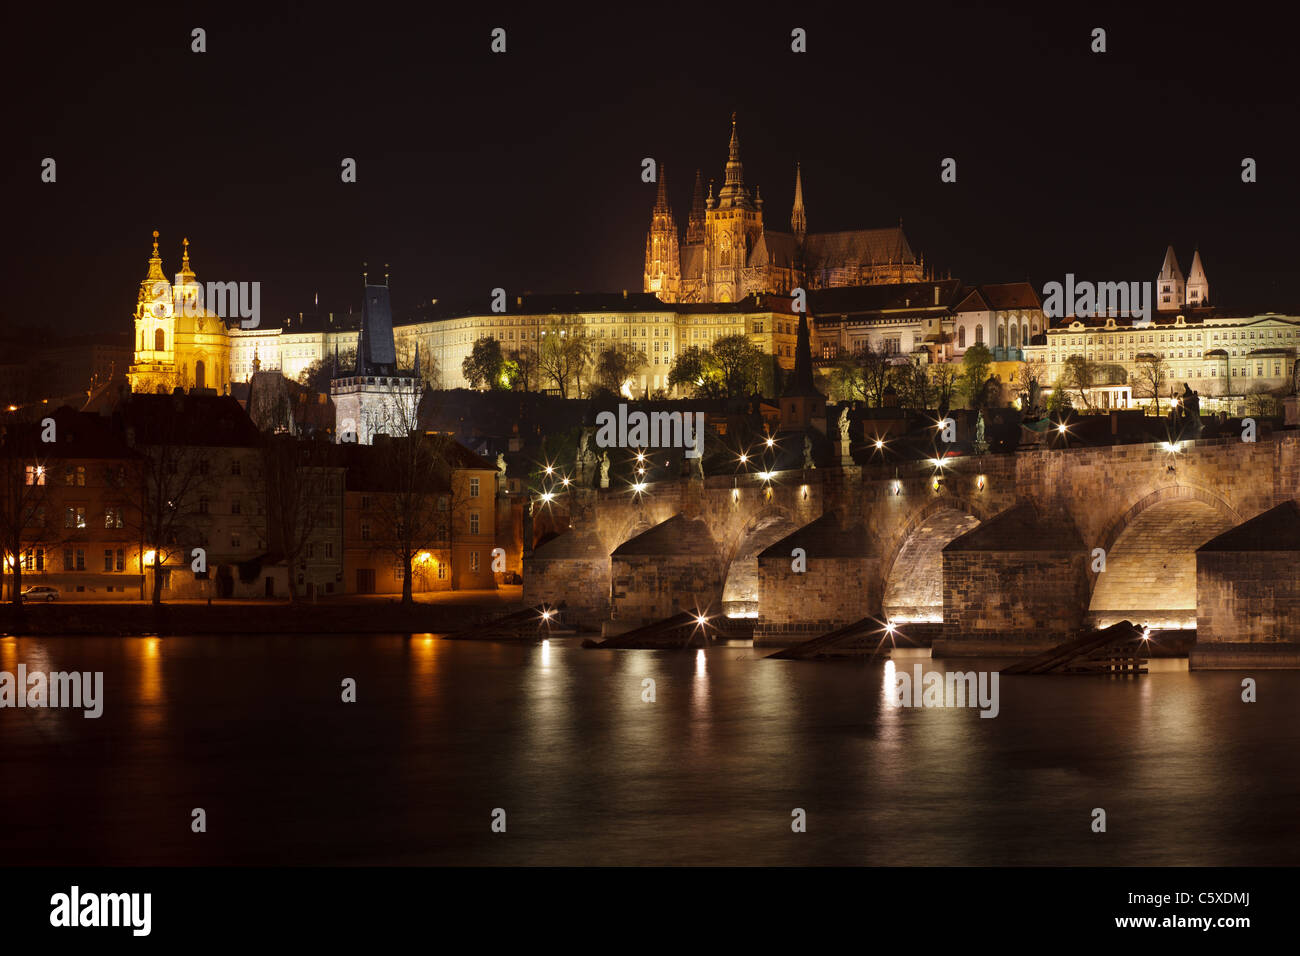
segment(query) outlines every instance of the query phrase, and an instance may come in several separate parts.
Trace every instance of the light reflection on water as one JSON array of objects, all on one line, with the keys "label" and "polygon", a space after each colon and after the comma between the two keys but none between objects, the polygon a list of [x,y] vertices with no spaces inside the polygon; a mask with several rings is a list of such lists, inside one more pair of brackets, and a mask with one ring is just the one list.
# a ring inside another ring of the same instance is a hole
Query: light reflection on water
[{"label": "light reflection on water", "polygon": [[[1140,679],[1047,676],[1002,678],[999,717],[981,720],[978,710],[890,707],[893,665],[777,662],[735,645],[680,652],[586,650],[566,638],[533,645],[441,641],[434,635],[380,636],[0,640],[2,669],[105,671],[105,716],[89,721],[76,712],[0,710],[0,811],[7,827],[0,863],[895,864],[1243,865],[1300,863],[1300,829],[1290,808],[1300,787],[1300,673],[1256,671],[1259,703],[1241,702],[1241,674],[1162,669]],[[189,831],[190,810],[202,806],[210,827],[201,839]],[[507,810],[507,836],[489,832],[491,810]],[[1108,833],[1091,833],[1092,808],[1107,810]],[[794,807],[808,810],[808,832],[789,829]],[[341,681],[357,680],[357,703],[341,702]]]}]

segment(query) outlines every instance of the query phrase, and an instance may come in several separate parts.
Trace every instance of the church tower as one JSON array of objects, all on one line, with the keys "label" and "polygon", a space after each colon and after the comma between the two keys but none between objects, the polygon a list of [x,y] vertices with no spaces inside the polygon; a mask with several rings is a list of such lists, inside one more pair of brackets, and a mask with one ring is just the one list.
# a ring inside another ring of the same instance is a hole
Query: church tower
[{"label": "church tower", "polygon": [[1209,285],[1198,249],[1194,252],[1194,256],[1186,285],[1186,305],[1191,308],[1203,307],[1209,304]]},{"label": "church tower", "polygon": [[746,295],[744,273],[750,251],[763,233],[761,201],[755,201],[744,183],[736,116],[734,112],[724,183],[716,198],[710,197],[706,203],[704,279],[704,300],[714,302],[736,302]]},{"label": "church tower", "polygon": [[651,228],[647,237],[644,284],[644,291],[655,294],[665,303],[679,302],[681,288],[680,259],[677,228],[666,196],[667,178],[666,166],[660,166],[657,198],[652,214]]},{"label": "church tower", "polygon": [[140,285],[134,317],[134,359],[128,371],[128,381],[133,392],[149,392],[170,391],[176,383],[175,344],[176,320],[172,287],[162,269],[162,263],[158,248],[158,231],[154,229],[152,254],[148,262],[147,273]]},{"label": "church tower", "polygon": [[1156,282],[1157,311],[1177,311],[1185,306],[1185,280],[1177,262],[1173,248],[1171,244],[1167,249],[1166,255]]}]

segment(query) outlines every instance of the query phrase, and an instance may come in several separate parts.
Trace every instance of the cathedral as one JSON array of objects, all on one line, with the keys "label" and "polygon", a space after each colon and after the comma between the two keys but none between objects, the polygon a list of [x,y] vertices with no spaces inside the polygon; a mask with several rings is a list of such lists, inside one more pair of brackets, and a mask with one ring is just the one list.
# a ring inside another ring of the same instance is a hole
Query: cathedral
[{"label": "cathedral", "polygon": [[223,393],[229,387],[230,341],[225,319],[203,306],[203,291],[190,265],[187,239],[183,240],[182,268],[170,283],[163,271],[157,242],[159,234],[155,229],[152,255],[148,263],[147,275],[140,285],[134,317],[134,359],[127,373],[132,392],[170,392],[175,388],[211,388]]},{"label": "cathedral", "polygon": [[684,236],[680,236],[667,197],[667,170],[660,169],[657,198],[646,243],[644,289],[664,302],[734,302],[759,293],[787,294],[795,287],[810,289],[924,281],[927,277],[924,262],[913,253],[900,227],[818,233],[809,233],[802,193],[801,171],[797,165],[789,233],[768,230],[763,222],[764,202],[759,191],[745,185],[735,113],[723,185],[715,194],[712,180],[705,196],[701,174],[696,172],[693,199]]}]

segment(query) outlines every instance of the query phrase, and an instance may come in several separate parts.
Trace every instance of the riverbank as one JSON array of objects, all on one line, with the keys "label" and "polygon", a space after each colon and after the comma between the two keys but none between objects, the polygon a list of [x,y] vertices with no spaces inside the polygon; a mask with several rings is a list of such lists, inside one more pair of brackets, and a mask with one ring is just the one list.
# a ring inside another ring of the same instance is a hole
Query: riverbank
[{"label": "riverbank", "polygon": [[176,602],[156,606],[142,602],[84,603],[64,602],[0,608],[0,634],[23,636],[129,636],[147,634],[182,635],[432,633],[446,633],[471,627],[523,608],[521,588],[514,586],[492,591],[463,591],[418,595],[415,604],[404,606],[392,596],[343,598],[293,604],[283,601],[254,601]]}]

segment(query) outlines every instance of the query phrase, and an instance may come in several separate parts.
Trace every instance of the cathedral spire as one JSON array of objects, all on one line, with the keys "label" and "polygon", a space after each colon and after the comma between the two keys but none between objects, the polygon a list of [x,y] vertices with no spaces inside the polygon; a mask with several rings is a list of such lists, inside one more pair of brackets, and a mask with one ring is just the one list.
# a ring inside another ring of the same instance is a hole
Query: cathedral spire
[{"label": "cathedral spire", "polygon": [[659,170],[657,196],[654,212],[660,214],[667,213],[669,210],[666,194],[667,169],[666,164],[661,164]]},{"label": "cathedral spire", "polygon": [[797,161],[796,166],[796,177],[794,198],[791,221],[792,231],[796,237],[797,241],[802,242],[806,234],[807,224],[802,192],[801,175],[801,166]]},{"label": "cathedral spire", "polygon": [[743,165],[740,159],[740,147],[737,127],[736,114],[732,113],[732,128],[729,149],[729,157],[725,170],[724,184],[718,195],[720,207],[743,205],[747,199],[743,177]]}]

